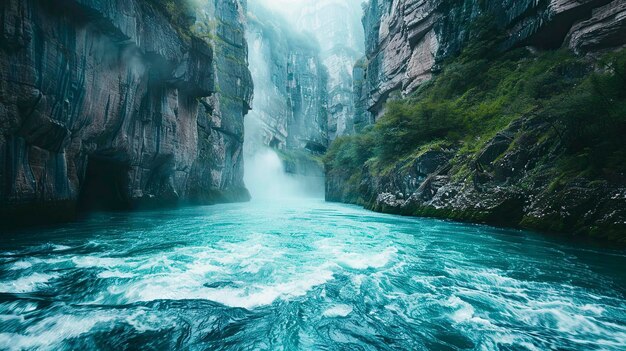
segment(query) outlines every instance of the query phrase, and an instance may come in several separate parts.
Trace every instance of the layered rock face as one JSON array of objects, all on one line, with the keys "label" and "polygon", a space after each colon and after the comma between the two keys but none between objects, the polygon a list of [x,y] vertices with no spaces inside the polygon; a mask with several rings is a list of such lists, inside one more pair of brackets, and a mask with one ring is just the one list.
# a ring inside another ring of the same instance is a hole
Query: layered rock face
[{"label": "layered rock face", "polygon": [[353,72],[354,63],[363,55],[364,49],[363,30],[357,14],[361,12],[361,2],[353,0],[325,0],[321,1],[311,1],[301,9],[297,22],[300,30],[312,33],[320,44],[322,62],[329,72],[328,86],[329,108],[328,124],[329,140],[333,140],[338,136],[354,133],[354,125]]},{"label": "layered rock face", "polygon": [[[71,0],[55,2],[6,0],[0,6],[0,185],[0,211],[3,223],[17,223],[22,216],[32,222],[39,220],[61,220],[73,216],[76,209],[125,209],[140,205],[158,205],[190,200],[209,202],[227,200],[245,200],[248,196],[242,180],[243,115],[248,111],[252,85],[246,66],[246,49],[241,29],[243,25],[242,4],[238,1],[210,1],[205,13],[219,21],[215,35],[227,43],[214,49],[209,42],[194,35],[156,0],[107,1]],[[232,65],[223,61],[224,51],[240,59],[241,65]]]},{"label": "layered rock face", "polygon": [[215,80],[215,93],[200,100],[198,120],[198,157],[191,171],[187,189],[187,197],[192,201],[198,203],[226,202],[247,200],[249,195],[243,182],[244,164],[243,146],[244,140],[244,118],[251,108],[253,92],[253,82],[248,66],[248,48],[245,33],[247,4],[245,0],[210,0],[205,3],[196,17],[196,23],[193,28],[194,33],[210,44],[214,50],[213,61],[213,68]]},{"label": "layered rock face", "polygon": [[324,152],[328,144],[328,134],[327,127],[328,115],[327,72],[320,58],[320,50],[314,38],[302,33],[294,33],[289,24],[274,13],[268,11],[260,5],[251,6],[248,33],[251,67],[255,83],[254,109],[247,121],[250,125],[249,146],[254,149],[262,145],[281,150],[307,150],[314,153]]},{"label": "layered rock face", "polygon": [[445,59],[459,52],[472,33],[472,22],[482,16],[488,16],[505,37],[503,41],[503,49],[519,46],[534,46],[540,49],[554,49],[564,46],[581,53],[617,47],[624,44],[623,34],[626,23],[625,1],[619,0],[514,0],[499,1],[457,0],[453,1],[435,0],[370,0],[366,6],[363,20],[366,42],[366,60],[355,68],[356,81],[355,94],[357,109],[355,119],[357,125],[372,123],[384,113],[384,103],[390,99],[406,96],[415,91],[420,84],[430,79]]},{"label": "layered rock face", "polygon": [[[350,175],[342,176],[326,176],[326,200],[361,204],[374,211],[412,216],[422,216],[527,228],[547,231],[589,235],[623,241],[626,228],[626,188],[618,182],[599,179],[591,182],[582,177],[558,186],[550,186],[555,179],[551,176],[551,168],[560,161],[562,151],[558,139],[545,138],[545,132],[553,127],[541,118],[529,116],[518,120],[492,138],[471,158],[460,152],[458,145],[451,144],[426,150],[418,156],[395,165],[393,169],[383,175],[371,171],[364,165],[364,175],[355,191],[347,192]],[[470,170],[468,175],[463,176],[463,169]]]},{"label": "layered rock face", "polygon": [[[607,172],[605,177],[578,175],[561,183],[554,180],[555,169],[564,159],[564,144],[558,133],[550,134],[556,127],[545,118],[531,111],[526,115],[516,116],[512,123],[495,135],[486,133],[487,141],[475,152],[471,145],[448,143],[416,149],[412,156],[400,155],[384,170],[375,169],[372,162],[364,162],[359,174],[343,172],[340,166],[330,169],[326,179],[326,200],[357,203],[374,210],[407,215],[430,216],[525,227],[549,231],[588,234],[622,240],[626,229],[626,191],[623,174]],[[605,52],[618,50],[626,45],[626,0],[595,0],[505,1],[370,0],[366,6],[363,21],[366,39],[366,57],[354,67],[355,125],[357,130],[374,123],[385,113],[385,102],[409,96],[440,71],[448,58],[459,52],[474,34],[474,23],[486,17],[498,28],[503,36],[497,47],[503,52],[514,48],[527,47],[530,58],[542,51],[563,48],[579,55],[582,62],[578,68],[558,73],[564,77],[601,69],[595,59]],[[484,77],[465,77],[469,81],[476,81]]]}]

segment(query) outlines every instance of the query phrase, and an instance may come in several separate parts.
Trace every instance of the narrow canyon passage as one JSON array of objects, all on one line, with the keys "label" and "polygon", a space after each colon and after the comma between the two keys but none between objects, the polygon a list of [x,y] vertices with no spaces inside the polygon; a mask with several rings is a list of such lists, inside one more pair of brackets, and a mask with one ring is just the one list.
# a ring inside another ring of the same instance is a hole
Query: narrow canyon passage
[{"label": "narrow canyon passage", "polygon": [[64,0],[52,5],[42,0],[4,0],[0,7],[0,350],[74,350],[461,351],[626,350],[626,149],[622,141],[626,128],[626,0],[561,0],[504,2],[497,0]]}]

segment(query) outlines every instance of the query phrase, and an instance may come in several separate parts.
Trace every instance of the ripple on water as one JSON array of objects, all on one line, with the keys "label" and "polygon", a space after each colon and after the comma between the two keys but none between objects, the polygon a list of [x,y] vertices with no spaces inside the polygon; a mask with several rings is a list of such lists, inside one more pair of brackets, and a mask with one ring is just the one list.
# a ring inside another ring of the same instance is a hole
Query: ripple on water
[{"label": "ripple on water", "polygon": [[311,201],[280,204],[241,204],[171,210],[161,217],[159,212],[97,217],[64,229],[59,242],[37,239],[46,233],[21,233],[0,257],[0,349],[112,349],[145,345],[155,348],[226,349],[363,349],[425,350],[430,349],[511,349],[530,350],[594,348],[608,350],[626,350],[626,301],[623,295],[626,280],[612,267],[624,267],[626,257],[621,251],[602,251],[559,244],[529,233],[437,221],[394,217],[368,212],[355,207]]}]

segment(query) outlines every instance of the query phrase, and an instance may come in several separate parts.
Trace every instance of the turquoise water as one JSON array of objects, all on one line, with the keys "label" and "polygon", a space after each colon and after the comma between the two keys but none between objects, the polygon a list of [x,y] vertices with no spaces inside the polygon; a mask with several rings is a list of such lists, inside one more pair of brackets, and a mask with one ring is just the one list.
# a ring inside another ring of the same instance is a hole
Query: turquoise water
[{"label": "turquoise water", "polygon": [[128,214],[101,214],[80,222],[59,227],[4,235],[0,243],[0,349],[113,349],[286,350],[621,350],[626,349],[626,253],[622,250],[568,244],[554,238],[513,230],[377,214],[350,206],[310,201],[262,202]]}]

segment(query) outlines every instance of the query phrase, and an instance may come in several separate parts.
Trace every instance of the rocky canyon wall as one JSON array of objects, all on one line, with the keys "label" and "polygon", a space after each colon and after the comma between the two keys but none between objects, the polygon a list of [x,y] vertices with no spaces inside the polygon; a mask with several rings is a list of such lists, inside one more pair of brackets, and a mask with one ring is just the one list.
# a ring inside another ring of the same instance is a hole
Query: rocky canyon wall
[{"label": "rocky canyon wall", "polygon": [[496,30],[503,36],[501,50],[522,46],[531,46],[540,49],[554,49],[566,47],[580,53],[603,50],[624,45],[624,31],[626,27],[626,2],[622,0],[491,0],[487,1],[469,0],[371,0],[366,3],[363,21],[365,32],[366,57],[355,69],[356,80],[355,95],[357,110],[355,120],[357,125],[365,125],[378,119],[384,112],[384,105],[388,100],[409,95],[441,69],[442,64],[446,59],[459,52],[475,30],[472,24],[479,17],[492,21]]},{"label": "rocky canyon wall", "polygon": [[353,95],[353,67],[355,63],[364,54],[364,45],[363,28],[360,22],[361,12],[361,1],[355,0],[322,0],[322,1],[307,1],[296,16],[299,30],[311,33],[320,44],[320,57],[329,74],[328,85],[328,105],[329,109],[328,122],[328,128],[329,140],[333,140],[338,136],[354,133],[354,121],[355,109]]},{"label": "rocky canyon wall", "polygon": [[626,127],[623,110],[626,105],[626,50],[626,0],[521,0],[517,1],[439,0],[371,0],[366,3],[363,23],[365,30],[366,56],[354,66],[355,128],[363,133],[333,143],[326,157],[326,200],[356,203],[377,211],[407,215],[438,217],[600,237],[626,241],[626,174],[621,160],[626,151],[621,140]]},{"label": "rocky canyon wall", "polygon": [[250,198],[243,182],[244,164],[243,146],[244,140],[244,118],[251,108],[253,92],[253,84],[248,65],[248,47],[245,36],[247,2],[243,0],[212,0],[204,2],[196,16],[196,22],[193,28],[193,33],[212,45],[214,51],[213,60],[213,67],[215,83],[215,93],[200,100],[198,120],[198,157],[190,174],[187,197],[195,203],[227,202],[246,200]]},{"label": "rocky canyon wall", "polygon": [[0,214],[2,224],[70,219],[79,209],[124,209],[189,201],[206,203],[248,199],[242,178],[243,117],[248,111],[252,92],[243,27],[245,3],[235,0],[206,0],[199,21],[211,20],[213,25],[197,34],[189,30],[196,13],[184,13],[185,8],[165,0],[66,0],[53,2],[40,0],[7,0],[0,4]]},{"label": "rocky canyon wall", "polygon": [[286,19],[258,3],[250,3],[247,33],[250,50],[250,65],[255,84],[255,94],[252,111],[246,122],[248,133],[247,154],[253,154],[262,147],[269,147],[277,150],[282,157],[288,172],[293,173],[322,176],[321,166],[311,158],[326,151],[328,144],[328,74],[320,55],[320,46],[314,37],[307,33],[295,31]]}]

